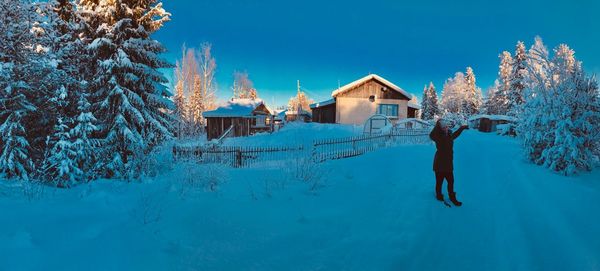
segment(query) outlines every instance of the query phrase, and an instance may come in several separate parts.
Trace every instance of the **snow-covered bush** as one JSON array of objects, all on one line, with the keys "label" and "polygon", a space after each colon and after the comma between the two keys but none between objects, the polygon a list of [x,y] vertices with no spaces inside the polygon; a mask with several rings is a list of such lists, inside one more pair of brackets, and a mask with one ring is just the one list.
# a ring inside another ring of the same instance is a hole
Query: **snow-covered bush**
[{"label": "snow-covered bush", "polygon": [[304,183],[308,185],[309,191],[314,192],[327,184],[326,183],[330,171],[320,163],[315,161],[310,155],[299,153],[287,162],[285,167],[285,171],[288,179],[299,181]]},{"label": "snow-covered bush", "polygon": [[543,165],[555,171],[568,175],[573,174],[581,170],[591,170],[595,159],[594,149],[596,149],[600,138],[600,101],[597,82],[594,77],[587,76],[583,70],[580,63],[575,60],[574,51],[563,44],[554,50],[555,54],[552,59],[542,54],[535,62],[536,66],[530,65],[529,70],[531,77],[530,88],[526,93],[524,106],[522,108],[522,117],[517,128],[518,134],[522,139],[526,155],[532,161],[537,164]]}]

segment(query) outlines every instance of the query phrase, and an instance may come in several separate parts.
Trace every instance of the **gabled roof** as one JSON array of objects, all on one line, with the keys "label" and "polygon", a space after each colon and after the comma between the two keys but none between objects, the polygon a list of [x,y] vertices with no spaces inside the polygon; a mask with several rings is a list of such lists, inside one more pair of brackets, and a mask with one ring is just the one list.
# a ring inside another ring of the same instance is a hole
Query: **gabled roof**
[{"label": "gabled roof", "polygon": [[340,94],[348,91],[368,81],[373,79],[378,81],[387,86],[391,89],[405,96],[409,99],[411,99],[412,95],[407,92],[389,81],[375,74],[371,74],[364,77],[353,82],[343,86],[336,90],[332,92],[332,96],[335,97]]},{"label": "gabled roof", "polygon": [[421,106],[417,104],[410,101],[408,103],[408,107],[419,110],[421,109]]},{"label": "gabled roof", "polygon": [[336,102],[335,99],[331,99],[321,102],[310,104],[310,108],[316,108],[333,104]]},{"label": "gabled roof", "polygon": [[[221,104],[217,109],[211,111],[207,111],[203,113],[203,117],[237,117],[252,116],[253,111],[259,106],[265,103],[260,99],[233,99]],[[271,111],[270,110],[267,106],[267,110]]]},{"label": "gabled roof", "polygon": [[[289,115],[297,115],[298,113],[298,111],[296,110],[286,110],[285,114],[286,116]],[[312,113],[303,109],[301,109],[300,115],[305,115],[312,116]]]}]

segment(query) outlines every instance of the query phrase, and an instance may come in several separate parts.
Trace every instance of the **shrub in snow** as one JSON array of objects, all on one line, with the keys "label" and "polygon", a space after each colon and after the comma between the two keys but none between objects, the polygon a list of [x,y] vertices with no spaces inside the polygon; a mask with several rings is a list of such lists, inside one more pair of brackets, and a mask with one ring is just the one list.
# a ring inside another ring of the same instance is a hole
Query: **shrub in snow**
[{"label": "shrub in snow", "polygon": [[322,163],[318,163],[312,158],[310,154],[298,153],[297,155],[288,161],[285,167],[285,171],[288,179],[295,180],[308,184],[309,191],[314,192],[324,186],[328,177],[329,173],[328,169],[324,167]]},{"label": "shrub in snow", "polygon": [[226,165],[216,163],[210,164],[199,164],[196,162],[191,162],[183,164],[183,175],[178,180],[180,195],[184,198],[187,194],[200,191],[213,192],[217,192],[229,179],[228,169]]}]

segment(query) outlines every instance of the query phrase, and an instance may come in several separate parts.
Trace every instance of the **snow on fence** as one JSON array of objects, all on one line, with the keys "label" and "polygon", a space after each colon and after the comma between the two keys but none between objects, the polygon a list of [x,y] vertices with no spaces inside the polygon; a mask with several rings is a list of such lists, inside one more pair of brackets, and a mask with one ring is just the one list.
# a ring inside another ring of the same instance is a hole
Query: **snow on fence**
[{"label": "snow on fence", "polygon": [[397,145],[416,144],[425,144],[430,142],[429,135],[430,129],[393,129],[389,133],[378,135],[365,135],[342,138],[326,139],[321,139],[313,141],[312,146],[301,146],[289,147],[285,146],[279,147],[255,147],[221,146],[216,145],[210,146],[204,146],[174,145],[173,152],[174,159],[194,159],[201,163],[219,163],[226,164],[233,167],[248,167],[259,163],[263,165],[269,162],[274,162],[292,159],[301,156],[312,156],[313,161],[319,162],[356,156],[385,147]]},{"label": "snow on fence", "polygon": [[394,129],[387,133],[379,135],[367,135],[343,138],[316,140],[313,145],[313,158],[317,161],[321,161],[345,158],[356,156],[381,148],[395,145],[418,144],[424,144],[430,142],[429,135],[430,130],[426,129]]},{"label": "snow on fence", "polygon": [[194,159],[198,162],[203,163],[219,163],[228,165],[236,168],[243,167],[248,167],[260,162],[261,163],[272,161],[278,161],[288,159],[291,153],[304,151],[304,146],[290,147],[249,147],[227,146],[176,146],[173,147],[173,153],[174,159]]}]

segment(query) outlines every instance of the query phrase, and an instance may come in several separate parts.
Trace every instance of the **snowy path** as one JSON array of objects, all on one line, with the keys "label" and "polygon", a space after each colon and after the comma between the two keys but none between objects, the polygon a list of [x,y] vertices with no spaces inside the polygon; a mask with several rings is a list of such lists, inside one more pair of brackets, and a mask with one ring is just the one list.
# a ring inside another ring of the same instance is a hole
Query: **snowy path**
[{"label": "snowy path", "polygon": [[[309,193],[306,185],[286,179],[282,171],[250,169],[228,171],[230,179],[218,193],[196,192],[180,197],[178,181],[187,171],[178,168],[155,181],[143,184],[100,182],[70,190],[50,190],[41,198],[30,202],[14,192],[8,183],[0,187],[0,206],[2,221],[0,225],[0,270],[113,270],[117,269],[148,270],[600,270],[600,175],[599,171],[574,177],[563,177],[521,160],[518,143],[513,139],[467,131],[455,143],[456,190],[464,206],[449,208],[434,200],[431,164],[434,146],[411,146],[391,148],[353,158],[328,162],[325,167],[328,174],[327,186],[316,193]],[[158,221],[145,224],[140,217],[145,213]]]}]

